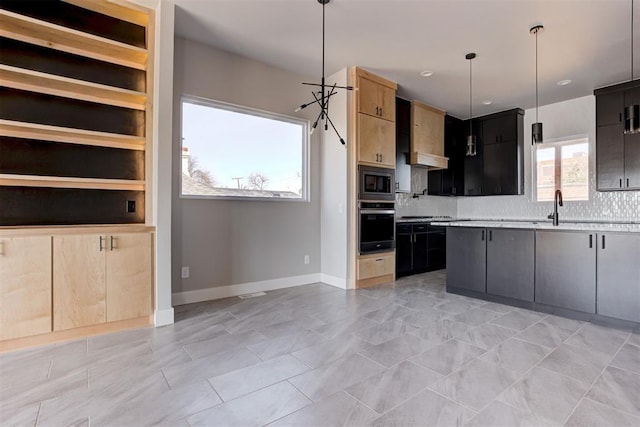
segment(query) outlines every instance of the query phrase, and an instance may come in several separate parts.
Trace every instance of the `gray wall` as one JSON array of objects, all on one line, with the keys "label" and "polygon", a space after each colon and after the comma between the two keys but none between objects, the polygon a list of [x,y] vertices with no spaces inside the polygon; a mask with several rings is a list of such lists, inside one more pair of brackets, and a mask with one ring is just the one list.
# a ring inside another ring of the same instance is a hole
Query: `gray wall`
[{"label": "gray wall", "polygon": [[[595,153],[595,97],[591,95],[567,101],[543,106],[539,110],[539,117],[544,126],[544,139],[548,140],[586,134],[589,139],[589,187],[589,201],[568,201],[559,209],[560,219],[627,220],[640,220],[640,192],[596,192]],[[531,125],[535,118],[535,109],[525,110],[525,196],[461,197],[457,199],[457,214],[459,218],[487,218],[542,219],[553,210],[553,202],[537,202],[532,191],[532,152],[530,142],[530,133]]]},{"label": "gray wall", "polygon": [[[334,286],[346,286],[347,266],[348,229],[347,224],[348,203],[347,186],[347,146],[342,145],[331,126],[328,131],[323,132],[323,142],[321,152],[322,161],[321,166],[321,273],[332,277],[324,276],[324,280],[331,281]],[[349,143],[347,121],[348,93],[341,89],[336,95],[332,96],[330,106],[330,117],[343,139]],[[327,83],[347,86],[347,68],[328,77]]]},{"label": "gray wall", "polygon": [[[180,161],[173,161],[172,251],[173,293],[318,273],[320,269],[320,149],[321,132],[315,132],[310,141],[310,202],[269,202],[198,199],[183,199],[179,198],[180,180]],[[311,97],[310,89],[300,82],[313,81],[312,77],[302,76],[224,51],[180,38],[175,39],[173,159],[179,159],[181,138],[180,99],[183,94],[227,102],[268,111],[313,120],[316,109],[309,108],[294,114],[293,109]],[[180,279],[181,266],[190,266],[190,279]],[[310,264],[304,265],[304,255],[310,255]]]}]

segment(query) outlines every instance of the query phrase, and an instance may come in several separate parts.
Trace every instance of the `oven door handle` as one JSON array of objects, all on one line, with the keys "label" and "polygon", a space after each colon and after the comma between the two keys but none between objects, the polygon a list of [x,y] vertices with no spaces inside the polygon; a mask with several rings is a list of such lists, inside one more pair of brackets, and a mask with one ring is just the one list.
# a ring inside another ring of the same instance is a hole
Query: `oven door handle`
[{"label": "oven door handle", "polygon": [[370,209],[361,209],[360,212],[362,214],[390,214],[394,215],[395,214],[395,210],[388,210]]}]

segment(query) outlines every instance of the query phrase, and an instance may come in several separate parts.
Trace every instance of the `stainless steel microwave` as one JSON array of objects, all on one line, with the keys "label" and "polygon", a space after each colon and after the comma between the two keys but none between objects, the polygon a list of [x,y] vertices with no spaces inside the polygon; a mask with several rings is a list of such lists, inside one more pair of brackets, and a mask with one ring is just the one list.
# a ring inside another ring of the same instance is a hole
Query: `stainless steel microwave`
[{"label": "stainless steel microwave", "polygon": [[384,201],[391,200],[395,200],[395,173],[393,169],[364,166],[359,166],[359,200],[379,200]]}]

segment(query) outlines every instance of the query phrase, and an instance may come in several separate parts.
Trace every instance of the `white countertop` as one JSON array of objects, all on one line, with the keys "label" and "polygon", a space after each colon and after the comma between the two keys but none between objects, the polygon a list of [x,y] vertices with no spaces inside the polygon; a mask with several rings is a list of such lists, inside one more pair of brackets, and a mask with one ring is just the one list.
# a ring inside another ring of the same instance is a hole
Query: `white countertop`
[{"label": "white countertop", "polygon": [[559,226],[555,226],[549,221],[506,221],[478,220],[466,220],[464,221],[456,221],[442,222],[434,221],[430,223],[433,225],[461,227],[498,228],[518,228],[540,230],[562,230],[585,231],[627,232],[640,233],[640,223],[611,223],[589,222],[560,222]]}]

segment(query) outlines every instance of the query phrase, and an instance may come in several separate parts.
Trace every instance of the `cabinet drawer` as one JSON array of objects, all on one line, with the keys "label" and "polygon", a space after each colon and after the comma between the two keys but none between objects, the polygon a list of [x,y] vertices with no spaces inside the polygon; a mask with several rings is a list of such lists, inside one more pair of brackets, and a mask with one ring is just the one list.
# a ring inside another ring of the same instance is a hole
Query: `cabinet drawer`
[{"label": "cabinet drawer", "polygon": [[359,280],[393,274],[395,269],[395,255],[392,253],[388,254],[382,254],[363,257],[359,258],[357,264],[357,279]]}]

